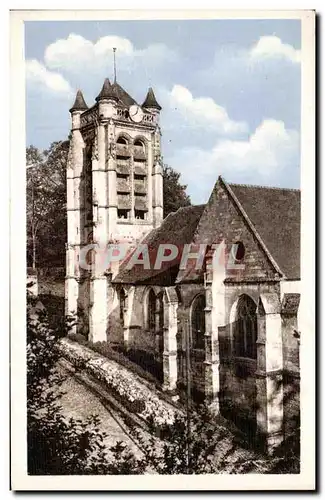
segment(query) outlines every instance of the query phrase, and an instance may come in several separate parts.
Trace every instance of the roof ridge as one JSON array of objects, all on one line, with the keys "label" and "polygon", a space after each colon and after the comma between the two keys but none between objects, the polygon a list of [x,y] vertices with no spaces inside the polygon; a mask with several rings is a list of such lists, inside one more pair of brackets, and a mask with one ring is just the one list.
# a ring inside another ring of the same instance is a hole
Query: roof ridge
[{"label": "roof ridge", "polygon": [[164,220],[168,217],[168,215],[175,214],[176,214],[180,211],[186,209],[204,207],[207,205],[203,203],[204,204],[191,205],[193,204],[187,206],[179,207],[176,211],[170,212],[167,216]]},{"label": "roof ridge", "polygon": [[282,190],[289,191],[300,192],[301,190],[302,189],[294,188],[288,188],[272,186],[267,186],[250,184],[232,183],[226,183],[230,186],[245,187],[251,188],[259,188],[277,190]]},{"label": "roof ridge", "polygon": [[177,210],[177,211],[179,210],[191,208],[197,208],[195,207],[205,206],[205,204],[196,204],[198,205],[190,204],[192,205],[187,205],[179,207]]}]

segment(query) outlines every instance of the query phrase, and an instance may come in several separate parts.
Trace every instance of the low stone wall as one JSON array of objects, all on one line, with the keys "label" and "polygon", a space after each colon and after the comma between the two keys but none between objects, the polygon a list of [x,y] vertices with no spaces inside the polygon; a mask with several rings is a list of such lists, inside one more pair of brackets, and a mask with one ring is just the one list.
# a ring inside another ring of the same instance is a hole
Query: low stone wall
[{"label": "low stone wall", "polygon": [[173,422],[176,408],[169,404],[156,393],[152,391],[137,375],[126,368],[113,361],[106,358],[86,347],[67,339],[62,339],[60,343],[60,349],[62,356],[68,360],[73,366],[79,369],[83,369],[89,374],[105,385],[106,388],[111,391],[113,396],[118,400],[130,411],[146,422],[152,421],[156,427]]}]

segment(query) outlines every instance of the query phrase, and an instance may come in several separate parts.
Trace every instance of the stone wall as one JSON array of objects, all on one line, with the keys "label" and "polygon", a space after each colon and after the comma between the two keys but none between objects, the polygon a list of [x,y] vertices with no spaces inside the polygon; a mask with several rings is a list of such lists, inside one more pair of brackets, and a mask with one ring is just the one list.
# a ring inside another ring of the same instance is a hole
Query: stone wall
[{"label": "stone wall", "polygon": [[258,241],[243,219],[242,215],[222,185],[218,183],[210,198],[209,203],[210,209],[205,211],[200,220],[195,236],[195,241],[201,244],[206,244],[219,243],[224,240],[227,246],[227,256],[232,245],[240,240],[245,246],[245,256],[243,262],[244,266],[243,269],[226,269],[226,278],[241,280],[245,278],[252,278],[255,280],[261,278],[272,278],[275,274],[275,270]]},{"label": "stone wall", "polygon": [[[184,391],[186,388],[186,334],[185,330],[186,320],[188,323],[188,334],[191,339],[191,306],[195,298],[200,294],[205,294],[204,283],[191,283],[179,286],[180,301],[177,315],[178,323],[177,349],[178,379],[178,385],[180,389]],[[190,371],[192,394],[194,397],[199,399],[204,393],[205,380],[204,373],[204,364],[205,352],[197,349],[191,349],[191,367]]]},{"label": "stone wall", "polygon": [[[280,286],[278,281],[272,282],[264,282],[248,283],[242,282],[226,283],[225,296],[226,324],[224,328],[219,328],[220,362],[220,367],[221,411],[228,416],[232,414],[234,420],[245,425],[245,417],[252,421],[256,419],[256,383],[255,374],[257,366],[255,360],[244,358],[237,358],[234,350],[233,333],[232,332],[238,298],[243,294],[247,295],[253,299],[257,307],[259,298],[262,293],[271,293],[280,294]],[[240,422],[242,418],[244,422]]]},{"label": "stone wall", "polygon": [[89,318],[90,296],[90,285],[89,278],[86,276],[84,280],[80,280],[78,286],[78,300],[77,304],[78,320],[78,327],[77,331],[81,334],[88,338],[89,334]]},{"label": "stone wall", "polygon": [[[111,311],[109,317],[109,324],[107,336],[108,341],[114,341],[125,345],[129,348],[140,349],[151,353],[155,353],[155,336],[148,330],[146,322],[146,296],[150,287],[140,286],[134,287],[130,285],[114,287],[114,306]],[[127,296],[127,302],[128,311],[124,311],[125,313],[124,322],[121,318],[119,299],[120,292],[123,288]],[[156,294],[164,289],[160,287],[154,287]],[[126,317],[129,311],[131,317]],[[126,329],[128,330],[126,339]]]},{"label": "stone wall", "polygon": [[283,297],[281,314],[282,328],[283,354],[284,384],[284,435],[287,436],[296,428],[300,418],[300,358],[299,354],[300,346],[300,335],[298,323],[298,313],[300,298],[299,294],[293,293],[285,293]]},{"label": "stone wall", "polygon": [[[147,328],[147,296],[151,287],[157,296],[162,291],[167,302],[170,290],[174,289],[177,305],[177,356],[174,360],[178,368],[172,373],[164,367],[164,376],[161,380],[163,388],[171,375],[173,375],[179,394],[184,397],[186,393],[187,372],[186,367],[186,331],[187,327],[190,341],[190,375],[192,398],[200,403],[207,394],[206,355],[205,349],[194,349],[191,345],[191,309],[194,299],[201,294],[206,294],[207,288],[205,283],[187,283],[176,287],[140,286],[124,285],[124,290],[127,298],[122,321],[119,301],[121,286],[112,286],[108,279],[107,283],[111,306],[106,341],[119,344],[133,353],[135,363],[143,355],[144,368],[150,370],[149,366],[151,362],[161,370],[162,360],[165,364],[168,348],[165,343],[164,353],[157,348],[157,336]],[[225,316],[226,324],[218,329],[220,360],[219,370],[220,384],[219,394],[220,410],[224,416],[233,420],[236,425],[255,437],[258,419],[258,412],[263,412],[267,419],[268,406],[265,411],[259,405],[268,405],[266,393],[263,388],[263,383],[258,380],[257,371],[260,375],[257,360],[237,357],[234,348],[232,325],[234,320],[237,301],[242,294],[246,294],[253,299],[257,307],[262,297],[270,296],[280,305],[280,282],[270,279],[266,281],[246,282],[226,282],[222,299],[225,305]],[[292,300],[298,294],[285,294],[284,299],[291,298],[287,306],[282,305],[281,314],[278,308],[278,315],[281,325],[283,364],[284,373],[283,380],[283,401],[284,435],[288,435],[297,424],[299,413],[299,340],[295,335],[298,329],[297,320],[297,307],[293,309]],[[268,330],[267,342],[272,344],[273,330]],[[168,336],[168,323],[164,324],[164,336]],[[265,377],[272,373],[272,368],[267,368]],[[81,295],[88,293],[80,290]],[[169,309],[165,301],[164,308]],[[270,355],[268,350],[265,356]]]}]

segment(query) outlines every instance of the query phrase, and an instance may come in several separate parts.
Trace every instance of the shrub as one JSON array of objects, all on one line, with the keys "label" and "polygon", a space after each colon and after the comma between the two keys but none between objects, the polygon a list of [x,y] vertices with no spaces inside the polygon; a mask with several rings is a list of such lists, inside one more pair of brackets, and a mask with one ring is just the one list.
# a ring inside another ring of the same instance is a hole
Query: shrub
[{"label": "shrub", "polygon": [[[59,341],[56,332],[50,329],[47,322],[44,307],[36,304],[28,313],[27,350],[28,372],[27,376],[28,388],[28,468],[29,474],[69,474],[141,474],[147,471],[162,474],[251,473],[291,473],[296,471],[292,462],[287,463],[281,450],[273,457],[266,457],[247,448],[241,437],[229,430],[229,425],[212,416],[208,409],[203,407],[198,412],[191,410],[188,421],[182,413],[175,411],[173,413],[144,386],[140,386],[135,377],[130,377],[123,368],[116,366],[114,361],[105,359],[85,347],[64,339]],[[57,389],[61,381],[56,369],[56,364],[63,351],[68,359],[89,371],[107,384],[121,395],[123,404],[128,401],[133,407],[133,411],[139,413],[148,423],[151,434],[146,433],[133,426],[133,435],[141,445],[144,456],[138,461],[121,441],[109,450],[111,454],[108,458],[103,442],[106,434],[100,432],[98,419],[95,415],[86,421],[72,419],[68,421],[61,416],[60,395]],[[293,446],[292,461],[297,464]]]},{"label": "shrub", "polygon": [[177,413],[172,424],[162,424],[158,430],[153,421],[151,425],[151,434],[149,438],[141,430],[134,428],[133,433],[141,444],[147,465],[152,468],[160,474],[197,474],[220,473],[233,474],[258,473],[267,473],[272,472],[274,460],[247,448],[246,443],[238,436],[230,431],[226,422],[212,415],[206,406],[200,406],[197,411],[191,410],[188,421],[185,415]]},{"label": "shrub", "polygon": [[[50,328],[45,308],[38,300],[28,296],[27,321],[27,431],[28,455],[28,473],[34,475],[111,474],[124,474],[139,473],[143,471],[142,466],[121,442],[109,450],[105,449],[103,442],[107,434],[99,431],[99,420],[96,415],[92,416],[85,421],[64,418],[60,404],[60,399],[63,393],[60,387],[64,379],[59,373],[56,367],[61,351],[58,338],[62,333]],[[85,359],[79,355],[79,363],[85,363]],[[112,457],[108,458],[107,451],[111,451]]]}]

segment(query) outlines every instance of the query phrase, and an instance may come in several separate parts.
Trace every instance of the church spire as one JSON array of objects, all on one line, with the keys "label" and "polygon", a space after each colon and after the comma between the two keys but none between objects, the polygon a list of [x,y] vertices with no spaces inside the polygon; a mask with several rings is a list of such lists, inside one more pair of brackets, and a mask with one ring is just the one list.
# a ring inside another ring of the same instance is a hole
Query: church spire
[{"label": "church spire", "polygon": [[153,90],[151,86],[148,90],[145,100],[142,105],[143,108],[152,108],[160,111],[162,109],[160,105],[159,105],[157,101]]},{"label": "church spire", "polygon": [[76,96],[75,101],[71,109],[70,108],[70,112],[77,111],[84,111],[88,109],[88,107],[85,101],[82,93],[81,90],[78,90]]},{"label": "church spire", "polygon": [[108,99],[118,101],[118,97],[116,93],[115,88],[111,85],[110,80],[106,78],[100,93],[96,98],[97,102],[101,100]]}]

